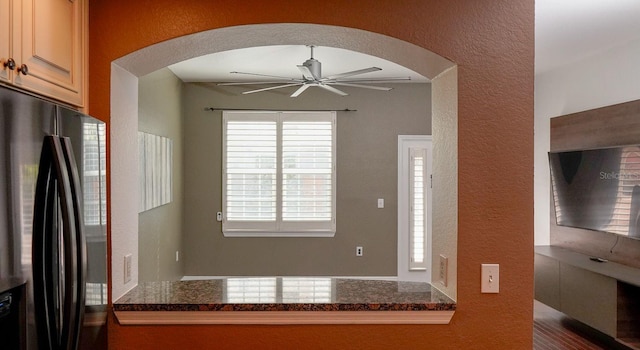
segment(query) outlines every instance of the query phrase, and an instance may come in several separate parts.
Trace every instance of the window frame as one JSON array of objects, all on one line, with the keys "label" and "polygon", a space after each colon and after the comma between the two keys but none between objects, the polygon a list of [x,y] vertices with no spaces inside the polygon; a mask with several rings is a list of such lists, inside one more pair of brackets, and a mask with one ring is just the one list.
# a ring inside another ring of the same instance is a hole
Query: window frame
[{"label": "window frame", "polygon": [[[398,236],[397,255],[397,275],[399,280],[410,281],[431,282],[432,276],[432,218],[433,212],[432,197],[433,191],[431,177],[433,170],[433,140],[431,135],[398,135],[398,202],[397,207],[398,213],[397,232]],[[426,163],[426,209],[426,247],[424,260],[425,266],[412,266],[411,260],[410,225],[410,206],[411,202],[410,183],[410,173],[411,169],[410,152],[411,148],[425,149]]]},{"label": "window frame", "polygon": [[[336,146],[337,124],[335,111],[223,111],[222,159],[222,232],[225,237],[334,237],[336,230]],[[228,220],[226,213],[227,207],[227,126],[229,121],[276,121],[277,142],[276,140],[276,221],[244,221]],[[284,221],[282,212],[283,182],[283,168],[282,164],[283,144],[283,124],[286,121],[330,121],[332,126],[331,131],[331,220],[309,221]]]}]

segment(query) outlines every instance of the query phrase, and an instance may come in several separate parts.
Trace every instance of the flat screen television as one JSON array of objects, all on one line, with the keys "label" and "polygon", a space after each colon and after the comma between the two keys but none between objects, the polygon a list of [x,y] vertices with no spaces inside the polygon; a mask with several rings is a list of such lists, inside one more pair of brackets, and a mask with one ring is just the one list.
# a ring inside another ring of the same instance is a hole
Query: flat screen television
[{"label": "flat screen television", "polygon": [[552,189],[557,225],[609,232],[640,239],[640,145],[631,146],[549,153]]}]

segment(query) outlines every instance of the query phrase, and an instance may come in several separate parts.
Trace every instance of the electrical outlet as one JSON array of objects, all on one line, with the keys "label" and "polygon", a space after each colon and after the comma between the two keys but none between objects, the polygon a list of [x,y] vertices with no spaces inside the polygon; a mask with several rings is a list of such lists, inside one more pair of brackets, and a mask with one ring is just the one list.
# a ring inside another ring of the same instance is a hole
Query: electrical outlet
[{"label": "electrical outlet", "polygon": [[499,293],[499,264],[481,264],[481,293]]},{"label": "electrical outlet", "polygon": [[127,283],[131,281],[132,277],[132,256],[133,255],[129,254],[124,256],[124,283]]},{"label": "electrical outlet", "polygon": [[439,273],[439,281],[446,287],[448,283],[447,281],[448,271],[448,258],[445,256],[441,254],[440,256]]},{"label": "electrical outlet", "polygon": [[384,208],[384,198],[378,198],[377,203],[377,208],[381,209]]},{"label": "electrical outlet", "polygon": [[363,247],[361,246],[357,246],[356,249],[356,256],[358,257],[362,257],[363,255]]}]

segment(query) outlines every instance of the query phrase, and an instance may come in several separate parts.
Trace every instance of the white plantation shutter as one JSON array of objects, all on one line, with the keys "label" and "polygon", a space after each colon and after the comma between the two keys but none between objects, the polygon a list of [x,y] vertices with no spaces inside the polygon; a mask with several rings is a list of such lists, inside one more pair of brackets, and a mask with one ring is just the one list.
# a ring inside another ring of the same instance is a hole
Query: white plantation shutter
[{"label": "white plantation shutter", "polygon": [[276,217],[276,125],[275,121],[255,122],[229,121],[227,125],[226,152],[226,165],[227,197],[226,216],[228,220],[274,221]]},{"label": "white plantation shutter", "polygon": [[261,234],[277,235],[282,234],[295,235],[307,232],[334,234],[335,227],[335,112],[224,112],[223,206],[224,210],[223,229],[224,234],[248,235]]},{"label": "white plantation shutter", "polygon": [[299,120],[293,115],[286,115],[282,125],[282,159],[283,186],[282,197],[283,221],[332,221],[333,132],[333,123],[331,119],[325,120]]},{"label": "white plantation shutter", "polygon": [[426,257],[426,250],[427,200],[426,202],[427,180],[426,149],[422,148],[410,148],[409,152],[410,156],[409,192],[410,204],[410,223],[409,228],[410,258],[409,269],[425,269],[427,266]]}]

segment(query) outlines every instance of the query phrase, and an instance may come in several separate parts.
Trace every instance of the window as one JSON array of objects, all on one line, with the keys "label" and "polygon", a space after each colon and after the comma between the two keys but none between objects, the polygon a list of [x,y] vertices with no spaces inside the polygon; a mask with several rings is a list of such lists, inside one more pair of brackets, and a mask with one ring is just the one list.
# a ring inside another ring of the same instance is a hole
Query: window
[{"label": "window", "polygon": [[426,247],[427,207],[426,203],[427,195],[427,179],[426,154],[427,150],[424,148],[410,148],[409,194],[410,206],[409,225],[410,261],[409,265],[410,269],[426,269]]},{"label": "window", "polygon": [[225,235],[238,236],[332,236],[335,232],[335,112],[247,112],[225,111],[223,115],[223,231]]}]

